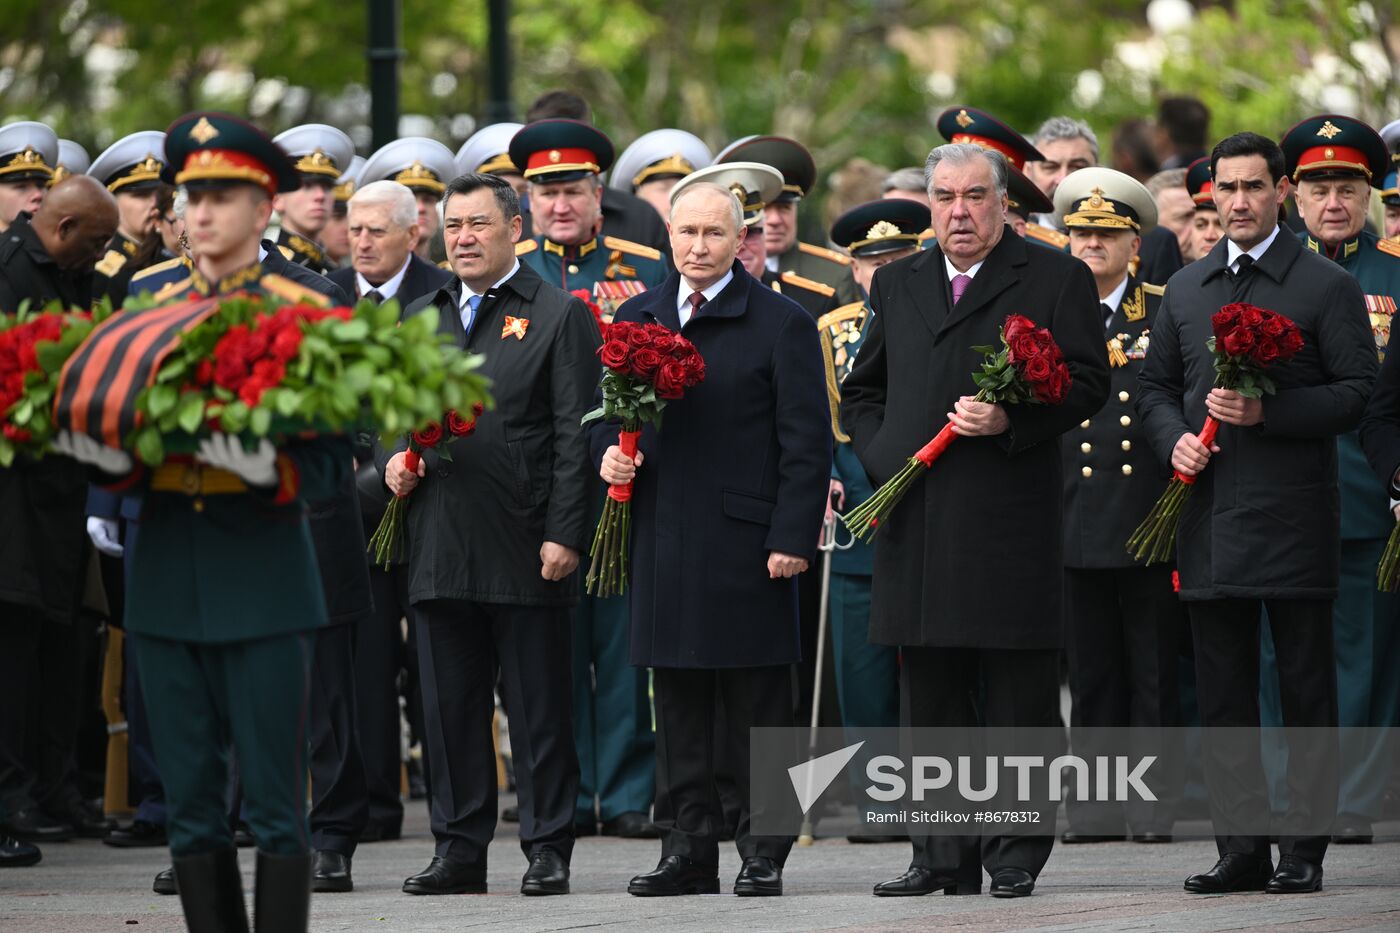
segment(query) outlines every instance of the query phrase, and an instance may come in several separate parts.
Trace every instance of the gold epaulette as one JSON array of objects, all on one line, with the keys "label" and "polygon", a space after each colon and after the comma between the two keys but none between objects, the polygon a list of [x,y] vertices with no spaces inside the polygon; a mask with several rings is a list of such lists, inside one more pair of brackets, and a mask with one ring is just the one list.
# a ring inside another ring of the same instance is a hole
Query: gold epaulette
[{"label": "gold epaulette", "polygon": [[186,277],[186,278],[168,283],[152,296],[152,300],[158,303],[162,303],[172,298],[191,287],[193,283],[192,278]]},{"label": "gold epaulette", "polygon": [[322,307],[328,307],[331,303],[329,298],[286,277],[275,274],[266,274],[260,278],[259,285],[266,291],[289,302],[303,302],[312,304]]},{"label": "gold epaulette", "polygon": [[1147,293],[1159,297],[1165,295],[1165,286],[1152,284],[1143,282],[1140,287]]},{"label": "gold epaulette", "polygon": [[289,261],[295,261],[296,255],[290,248],[282,244],[278,244],[277,247],[280,253]]},{"label": "gold epaulette", "polygon": [[1400,239],[1382,239],[1378,241],[1377,246],[1378,251],[1382,252],[1395,257],[1400,257]]},{"label": "gold epaulette", "polygon": [[539,244],[533,238],[519,241],[515,245],[515,254],[517,257],[529,254],[537,249]]},{"label": "gold epaulette", "polygon": [[150,266],[134,274],[131,280],[133,284],[153,275],[188,263],[183,257],[176,257]]},{"label": "gold epaulette", "polygon": [[819,257],[843,266],[849,266],[851,262],[850,257],[834,250],[799,241],[797,245],[800,252]]},{"label": "gold epaulette", "polygon": [[815,280],[800,275],[794,272],[789,271],[781,274],[780,279],[783,283],[815,292],[829,298],[835,294],[835,288]]},{"label": "gold epaulette", "polygon": [[95,271],[99,274],[108,278],[114,277],[126,263],[128,258],[122,251],[109,249],[105,254],[102,260],[96,264]]},{"label": "gold epaulette", "polygon": [[1028,223],[1026,227],[1026,236],[1051,245],[1058,249],[1062,249],[1070,243],[1069,235],[1036,223]]},{"label": "gold epaulette", "polygon": [[[451,271],[451,266],[448,260],[443,260],[437,264],[439,268],[449,271]],[[517,255],[519,254],[517,250]]]},{"label": "gold epaulette", "polygon": [[819,318],[817,323],[818,329],[824,331],[834,326],[862,315],[866,309],[863,301],[857,301],[845,305],[826,313]]},{"label": "gold epaulette", "polygon": [[919,234],[919,242],[921,245],[932,239],[936,239],[936,234],[933,229],[929,228]]},{"label": "gold epaulette", "polygon": [[663,257],[660,251],[650,247],[627,240],[611,236],[604,236],[603,244],[606,248],[658,261]]}]

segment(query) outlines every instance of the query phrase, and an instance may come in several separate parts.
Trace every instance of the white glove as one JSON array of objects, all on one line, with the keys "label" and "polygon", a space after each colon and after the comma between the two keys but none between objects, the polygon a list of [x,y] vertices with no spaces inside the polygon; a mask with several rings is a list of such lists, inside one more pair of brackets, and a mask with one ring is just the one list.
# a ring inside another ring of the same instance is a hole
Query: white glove
[{"label": "white glove", "polygon": [[118,558],[123,557],[124,547],[119,541],[118,526],[117,521],[94,516],[88,516],[86,522],[87,533],[95,548],[101,553],[111,557]]},{"label": "white glove", "polygon": [[222,433],[214,433],[210,438],[200,441],[196,459],[206,464],[232,472],[241,478],[250,486],[267,487],[276,485],[278,478],[276,467],[276,450],[268,439],[262,439],[254,452],[247,452],[238,437]]},{"label": "white glove", "polygon": [[119,476],[129,473],[133,468],[133,461],[129,453],[103,445],[84,433],[75,433],[66,429],[59,432],[52,442],[53,449],[57,452],[71,457],[79,462],[91,465],[106,473]]}]

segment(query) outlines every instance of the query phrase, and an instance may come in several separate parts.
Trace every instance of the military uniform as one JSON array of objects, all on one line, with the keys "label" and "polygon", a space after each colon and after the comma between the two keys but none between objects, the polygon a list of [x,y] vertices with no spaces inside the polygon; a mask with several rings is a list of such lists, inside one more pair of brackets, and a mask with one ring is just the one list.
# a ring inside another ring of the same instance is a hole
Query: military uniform
[{"label": "military uniform", "polygon": [[[1095,755],[1095,729],[1138,726],[1149,737],[1155,729],[1178,726],[1177,648],[1187,618],[1173,587],[1171,566],[1139,567],[1126,550],[1126,541],[1153,506],[1170,475],[1156,459],[1140,427],[1135,406],[1138,377],[1150,347],[1151,331],[1164,290],[1127,273],[1118,288],[1100,301],[1111,380],[1106,406],[1060,437],[1064,480],[1063,546],[1066,655],[1069,661],[1072,741],[1078,754]],[[1106,236],[1136,236],[1156,223],[1156,204],[1147,189],[1131,177],[1110,169],[1092,166],[1067,175],[1053,201],[1070,231],[1097,231]],[[1158,791],[1158,801],[1125,805],[1069,799],[1067,843],[1121,838],[1131,829],[1136,841],[1163,841],[1171,838],[1179,777],[1172,773]],[[1170,761],[1178,758],[1155,749],[1143,749]]]},{"label": "military uniform", "polygon": [[[140,131],[120,139],[101,153],[92,163],[87,172],[106,186],[111,193],[119,199],[127,195],[147,194],[160,186],[164,167],[164,133],[157,131]],[[108,297],[114,308],[119,308],[126,298],[131,277],[142,268],[135,262],[142,244],[131,236],[132,231],[118,229],[94,271],[94,295]]]},{"label": "military uniform", "polygon": [[58,160],[54,167],[53,177],[50,182],[50,186],[54,185],[71,175],[86,174],[91,164],[91,160],[86,150],[77,142],[67,139],[59,139]]},{"label": "military uniform", "polygon": [[437,263],[447,258],[437,213],[438,203],[447,183],[458,175],[453,153],[437,140],[425,137],[403,137],[380,148],[367,159],[357,179],[357,185],[361,187],[378,180],[389,179],[404,185],[414,193],[419,205],[421,237],[415,252],[423,259]]},{"label": "military uniform", "polygon": [[[573,649],[574,732],[580,775],[575,824],[580,832],[591,832],[599,820],[608,824],[627,814],[629,820],[646,822],[655,794],[654,746],[647,670],[631,666],[629,658],[630,615],[627,595],[603,599],[583,594],[574,614]],[[600,233],[579,245],[560,245],[541,234],[517,243],[517,256],[546,282],[567,291],[588,290],[608,322],[626,298],[662,284],[668,273],[659,250]],[[606,170],[614,160],[611,142],[593,126],[569,120],[544,120],[524,127],[510,141],[509,156],[533,185],[576,181]],[[604,502],[604,484],[594,478],[589,528],[595,526]]]},{"label": "military uniform", "polygon": [[[21,121],[0,126],[0,185],[31,185],[42,186],[51,184],[59,150],[58,138],[52,129],[43,124],[31,121]],[[0,231],[4,230],[14,218],[0,216]]]},{"label": "military uniform", "polygon": [[[288,129],[273,139],[292,157],[301,176],[303,188],[313,186],[334,190],[354,158],[354,146],[349,137],[339,129],[323,124],[305,124]],[[314,238],[320,231],[297,231],[289,228],[284,217],[277,243],[289,253],[287,259],[323,274],[333,267],[323,248]]]}]

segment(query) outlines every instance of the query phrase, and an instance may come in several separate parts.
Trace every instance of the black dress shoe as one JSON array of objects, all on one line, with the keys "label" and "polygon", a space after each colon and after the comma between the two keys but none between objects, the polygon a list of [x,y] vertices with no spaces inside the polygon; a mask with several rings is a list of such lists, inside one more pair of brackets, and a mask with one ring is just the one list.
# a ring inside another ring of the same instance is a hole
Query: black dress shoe
[{"label": "black dress shoe", "polygon": [[115,822],[106,818],[100,808],[86,801],[78,800],[65,810],[52,812],[48,815],[52,821],[58,823],[65,823],[73,828],[74,835],[83,838],[101,839],[115,827]]},{"label": "black dress shoe", "polygon": [[70,840],[74,831],[71,825],[49,818],[39,811],[32,809],[11,811],[7,820],[0,824],[0,831],[23,841],[32,842],[58,842]]},{"label": "black dress shoe", "polygon": [[1147,844],[1164,844],[1173,842],[1173,835],[1169,833],[1144,832],[1133,834],[1132,841],[1136,843]]},{"label": "black dress shoe", "polygon": [[1293,855],[1282,855],[1278,867],[1265,886],[1266,893],[1277,894],[1310,893],[1320,890],[1323,874],[1322,867]]},{"label": "black dress shoe", "polygon": [[178,885],[174,869],[170,867],[161,871],[155,876],[152,887],[154,893],[162,895],[178,895]]},{"label": "black dress shoe", "polygon": [[632,811],[622,813],[612,819],[603,821],[601,825],[601,835],[606,836],[615,836],[621,838],[644,839],[659,839],[660,833],[643,812]]},{"label": "black dress shoe", "polygon": [[108,845],[121,848],[142,847],[165,847],[168,842],[164,827],[138,818],[126,827],[117,827],[109,830],[103,838],[103,842]]},{"label": "black dress shoe", "polygon": [[424,871],[405,880],[402,889],[405,893],[421,895],[472,894],[484,894],[487,890],[485,866],[453,862],[435,856]]},{"label": "black dress shoe", "polygon": [[561,895],[569,893],[570,866],[559,853],[549,848],[542,848],[530,856],[530,865],[522,879],[521,894],[533,896],[546,895]]},{"label": "black dress shoe", "polygon": [[1023,869],[1009,867],[998,869],[992,873],[992,879],[989,893],[994,897],[1006,898],[1017,897],[1023,897],[1031,895],[1035,886],[1035,880],[1029,872]]},{"label": "black dress shoe", "polygon": [[782,868],[771,858],[759,856],[751,856],[743,858],[743,864],[734,884],[733,893],[737,896],[782,896]]},{"label": "black dress shoe", "polygon": [[1064,844],[1089,844],[1113,842],[1121,842],[1126,840],[1126,836],[1121,834],[1090,834],[1067,830],[1061,834],[1060,841]]},{"label": "black dress shoe", "polygon": [[1263,891],[1273,873],[1273,865],[1269,860],[1242,853],[1228,853],[1219,859],[1215,866],[1207,872],[1188,877],[1183,885],[1187,893],[1216,894],[1246,891]]},{"label": "black dress shoe", "polygon": [[38,847],[15,838],[4,834],[0,834],[0,868],[30,866],[38,863],[42,857],[41,851]]},{"label": "black dress shoe", "polygon": [[635,896],[675,896],[695,894],[719,894],[719,884],[717,867],[707,867],[696,865],[688,858],[673,855],[662,858],[655,870],[633,877],[628,886],[628,893]]},{"label": "black dress shoe", "polygon": [[354,889],[351,870],[351,857],[331,850],[317,850],[313,865],[311,891],[318,893],[350,892]]},{"label": "black dress shoe", "polygon": [[519,823],[519,809],[517,805],[511,805],[502,809],[500,817],[501,821],[507,823]]},{"label": "black dress shoe", "polygon": [[873,891],[874,896],[890,897],[895,896],[922,896],[941,890],[943,894],[947,895],[980,893],[980,882],[961,882],[950,874],[938,873],[931,869],[920,866],[912,866],[898,877],[875,885]]},{"label": "black dress shoe", "polygon": [[1331,841],[1336,844],[1373,844],[1373,829],[1370,823],[1347,821],[1339,824],[1336,831],[1331,837]]}]

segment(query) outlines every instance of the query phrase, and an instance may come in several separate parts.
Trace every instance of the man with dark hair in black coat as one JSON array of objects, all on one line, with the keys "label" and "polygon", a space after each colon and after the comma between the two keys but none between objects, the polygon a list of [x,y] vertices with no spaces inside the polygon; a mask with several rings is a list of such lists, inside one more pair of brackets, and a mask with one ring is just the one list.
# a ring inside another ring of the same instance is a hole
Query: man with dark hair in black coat
[{"label": "man with dark hair in black coat", "polygon": [[519,201],[509,183],[497,176],[471,174],[449,182],[443,196],[443,232],[456,280],[408,306],[408,317],[433,307],[439,314],[439,330],[466,349],[486,355],[481,372],[491,379],[495,407],[480,417],[475,433],[452,440],[451,462],[428,449],[416,472],[405,467],[404,445],[381,461],[387,486],[394,494],[412,494],[406,518],[410,598],[417,628],[427,744],[432,764],[432,825],[437,851],[428,868],[404,881],[407,894],[485,892],[487,851],[496,823],[496,785],[491,728],[498,671],[508,710],[519,797],[520,845],[531,862],[520,887],[523,895],[568,894],[579,769],[572,732],[570,608],[578,603],[577,561],[587,542],[588,451],[581,422],[598,379],[599,328],[586,306],[517,261],[514,246],[520,235]]},{"label": "man with dark hair in black coat", "polygon": [[[1278,226],[1278,209],[1287,193],[1284,156],[1275,141],[1243,132],[1219,142],[1212,154],[1213,195],[1226,235],[1207,255],[1171,278],[1153,332],[1137,402],[1145,430],[1160,460],[1197,481],[1179,519],[1176,545],[1181,594],[1191,619],[1202,725],[1207,727],[1205,766],[1220,859],[1213,869],[1186,879],[1187,892],[1210,893],[1250,890],[1290,893],[1318,890],[1337,797],[1337,700],[1331,610],[1338,589],[1340,550],[1336,436],[1357,426],[1375,378],[1378,360],[1362,294],[1354,278]],[[1222,306],[1242,301],[1279,313],[1296,323],[1305,341],[1301,353],[1269,370],[1278,392],[1254,399],[1214,386],[1211,318]],[[1270,857],[1268,800],[1259,744],[1222,727],[1259,727],[1260,608],[1266,609],[1276,651],[1285,727],[1305,727],[1313,745],[1288,756],[1289,809],[1280,836],[1277,872]],[[1207,448],[1196,436],[1207,414],[1222,423],[1216,442]]]}]

